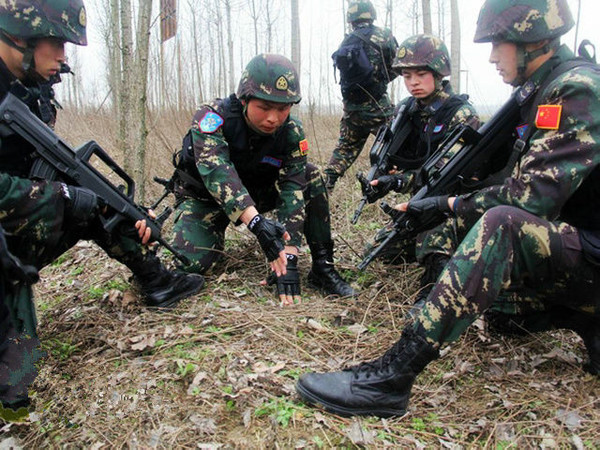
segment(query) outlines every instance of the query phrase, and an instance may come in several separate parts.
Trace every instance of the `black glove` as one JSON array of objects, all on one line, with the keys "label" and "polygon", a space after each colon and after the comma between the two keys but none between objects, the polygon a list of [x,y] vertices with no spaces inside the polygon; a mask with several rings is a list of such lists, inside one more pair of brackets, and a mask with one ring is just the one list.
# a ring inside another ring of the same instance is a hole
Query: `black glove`
[{"label": "black glove", "polygon": [[443,213],[447,213],[452,212],[448,204],[448,194],[443,196],[437,196],[425,198],[420,200],[409,201],[408,205],[407,212],[416,215],[420,215],[426,213],[433,212],[437,211]]},{"label": "black glove", "polygon": [[398,192],[402,187],[403,182],[400,176],[396,175],[383,175],[377,179],[379,183],[375,186],[369,185],[371,189],[363,190],[363,194],[367,196],[367,200],[369,203],[373,203],[386,195],[392,190]]},{"label": "black glove", "polygon": [[279,258],[279,253],[285,249],[282,241],[282,237],[286,231],[283,225],[276,221],[270,220],[259,214],[257,214],[248,224],[248,229],[255,234],[263,251],[265,254],[269,262],[273,261]]},{"label": "black glove", "polygon": [[63,197],[67,200],[65,212],[66,217],[76,222],[77,223],[88,222],[96,218],[99,214],[103,203],[99,197],[92,191],[84,187],[70,186],[63,184],[62,187],[62,191]]},{"label": "black glove", "polygon": [[276,284],[278,295],[297,296],[301,294],[300,282],[300,278],[297,266],[298,258],[296,255],[286,254],[287,263],[286,270],[286,274],[278,277],[276,276],[275,272],[271,272],[267,280],[269,286]]}]

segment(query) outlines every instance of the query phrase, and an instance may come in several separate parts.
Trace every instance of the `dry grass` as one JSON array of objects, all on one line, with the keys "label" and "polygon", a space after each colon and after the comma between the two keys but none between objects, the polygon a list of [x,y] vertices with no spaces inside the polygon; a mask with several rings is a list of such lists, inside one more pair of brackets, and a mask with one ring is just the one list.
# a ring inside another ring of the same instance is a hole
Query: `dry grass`
[{"label": "dry grass", "polygon": [[[376,262],[362,275],[355,268],[366,239],[370,238],[383,218],[374,208],[367,209],[357,227],[348,223],[359,196],[351,175],[343,179],[331,198],[339,267],[362,292],[358,300],[331,300],[304,286],[304,304],[284,309],[277,306],[271,291],[257,284],[266,270],[252,238],[243,230],[230,230],[227,257],[208,277],[205,290],[167,314],[145,310],[129,283],[129,274],[92,244],[82,243],[45,270],[35,291],[40,315],[39,332],[49,355],[33,388],[36,411],[30,424],[4,426],[0,439],[10,436],[27,448],[56,447],[123,448],[329,448],[333,447],[526,448],[600,448],[600,381],[578,368],[584,354],[583,342],[571,332],[555,332],[515,339],[490,337],[477,322],[461,340],[444,350],[443,358],[431,364],[416,382],[408,415],[391,420],[338,418],[302,404],[293,389],[296,377],[307,370],[325,371],[377,356],[397,339],[403,326],[403,315],[413,296],[420,269],[410,265],[384,266]],[[175,118],[161,118],[159,130],[153,129],[151,169],[168,176],[170,151],[162,145],[161,134],[174,148],[190,119],[183,114]],[[64,135],[74,144],[93,137],[114,154],[113,124],[101,119],[77,120],[64,113],[61,125],[70,124]],[[304,118],[315,161],[326,163],[337,136],[337,118],[319,119],[319,126]],[[309,257],[300,259],[303,277],[308,273]],[[365,154],[359,166],[367,165]]]}]

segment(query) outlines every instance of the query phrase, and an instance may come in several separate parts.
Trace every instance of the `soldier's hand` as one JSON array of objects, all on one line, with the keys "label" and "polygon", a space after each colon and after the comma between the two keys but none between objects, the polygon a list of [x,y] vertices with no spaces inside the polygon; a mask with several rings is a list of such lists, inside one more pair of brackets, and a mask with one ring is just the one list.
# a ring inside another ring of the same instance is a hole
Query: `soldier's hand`
[{"label": "soldier's hand", "polygon": [[279,297],[281,306],[293,305],[295,303],[301,303],[301,295],[300,278],[297,266],[298,258],[296,255],[290,254],[286,254],[287,264],[286,269],[286,273],[279,276],[277,276],[275,272],[272,272],[267,279],[267,285],[276,285],[277,289],[277,293]]},{"label": "soldier's hand", "polygon": [[420,215],[427,212],[438,211],[444,213],[452,212],[455,199],[456,198],[445,195],[443,196],[438,196],[430,197],[418,200],[410,201],[407,203],[403,203],[396,205],[395,209],[416,215]]},{"label": "soldier's hand", "polygon": [[101,198],[96,195],[96,193],[87,188],[62,184],[61,189],[62,194],[66,201],[65,216],[69,219],[79,223],[83,223],[88,222],[94,219],[98,216],[105,205]]},{"label": "soldier's hand", "polygon": [[369,203],[373,203],[386,195],[392,190],[396,191],[400,191],[403,183],[401,178],[396,175],[383,175],[377,179],[370,182],[370,186],[372,187],[370,194],[371,195],[367,194],[367,199]]},{"label": "soldier's hand", "polygon": [[[137,231],[138,236],[140,239],[142,244],[145,245],[149,243],[151,238],[151,229],[146,225],[146,220],[142,219],[137,221],[134,226]],[[152,219],[156,219],[156,214],[152,209],[148,209],[148,214]]]},{"label": "soldier's hand", "polygon": [[283,240],[287,237],[289,240],[289,235],[286,231],[284,226],[278,222],[266,218],[260,214],[258,214],[252,218],[248,224],[248,228],[252,233],[256,235],[258,241],[269,262],[275,262],[276,267],[280,270],[275,270],[276,272],[285,273],[285,266],[286,264]]}]

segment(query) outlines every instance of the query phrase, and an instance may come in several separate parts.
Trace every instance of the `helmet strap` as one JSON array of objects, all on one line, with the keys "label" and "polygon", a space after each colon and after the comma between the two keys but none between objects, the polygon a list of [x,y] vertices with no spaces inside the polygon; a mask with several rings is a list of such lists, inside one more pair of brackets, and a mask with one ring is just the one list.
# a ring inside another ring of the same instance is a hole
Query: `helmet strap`
[{"label": "helmet strap", "polygon": [[525,50],[525,45],[522,43],[517,44],[517,60],[518,80],[514,81],[519,81],[518,85],[522,84],[525,80],[525,72],[529,63],[537,58],[550,52],[557,50],[560,45],[560,38],[554,38],[536,50],[530,51]]},{"label": "helmet strap", "polygon": [[26,47],[19,46],[9,35],[2,30],[0,30],[0,40],[9,46],[17,50],[23,54],[22,64],[22,68],[25,74],[29,77],[34,79],[38,79],[39,77],[35,71],[35,67],[34,52],[37,40],[33,39],[28,39],[26,42]]}]

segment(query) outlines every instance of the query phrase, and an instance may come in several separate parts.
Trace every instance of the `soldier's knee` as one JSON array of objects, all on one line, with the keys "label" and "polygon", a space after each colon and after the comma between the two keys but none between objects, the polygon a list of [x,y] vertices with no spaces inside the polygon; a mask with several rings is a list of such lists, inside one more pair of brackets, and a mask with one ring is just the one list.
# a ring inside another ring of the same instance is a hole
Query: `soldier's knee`
[{"label": "soldier's knee", "polygon": [[492,230],[496,230],[500,228],[511,229],[517,228],[523,222],[524,218],[523,216],[525,212],[519,208],[505,205],[500,205],[487,210],[482,216],[481,221],[484,225],[486,229]]}]

